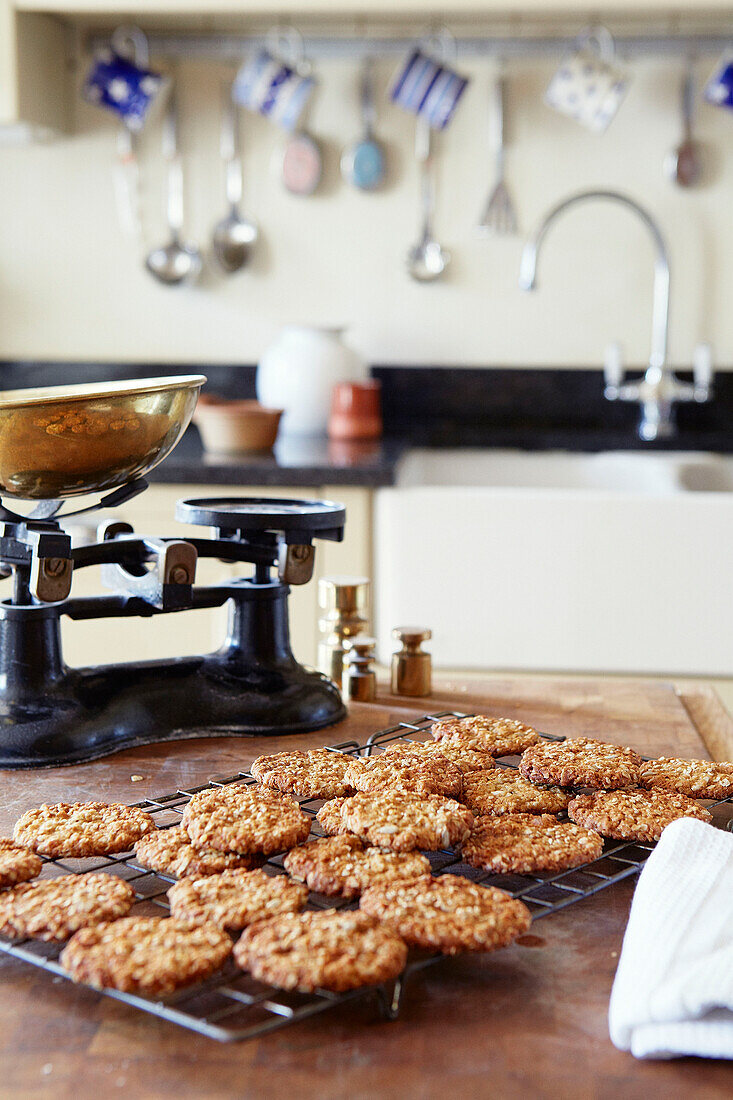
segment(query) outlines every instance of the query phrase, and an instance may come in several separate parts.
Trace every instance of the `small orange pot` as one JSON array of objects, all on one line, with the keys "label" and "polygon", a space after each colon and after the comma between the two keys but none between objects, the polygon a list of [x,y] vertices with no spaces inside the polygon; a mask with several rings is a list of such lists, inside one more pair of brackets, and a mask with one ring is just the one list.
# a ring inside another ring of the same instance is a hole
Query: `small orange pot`
[{"label": "small orange pot", "polygon": [[328,426],[328,433],[331,438],[343,440],[365,440],[379,438],[382,434],[383,428],[381,410],[381,383],[376,380],[358,383],[348,382],[337,383],[333,388],[331,411]]}]

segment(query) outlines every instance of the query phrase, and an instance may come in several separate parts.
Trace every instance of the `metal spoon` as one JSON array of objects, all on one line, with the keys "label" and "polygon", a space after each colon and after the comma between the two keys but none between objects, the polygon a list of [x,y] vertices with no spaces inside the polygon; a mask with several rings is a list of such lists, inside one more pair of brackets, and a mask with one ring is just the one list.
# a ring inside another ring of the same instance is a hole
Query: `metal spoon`
[{"label": "metal spoon", "polygon": [[183,224],[183,166],[178,149],[177,132],[177,110],[173,93],[171,93],[164,122],[162,148],[164,157],[168,164],[167,220],[171,238],[168,244],[152,250],[147,257],[146,266],[153,276],[166,285],[172,286],[195,281],[201,273],[202,265],[201,254],[196,246],[182,242],[180,236]]},{"label": "metal spoon", "polygon": [[703,159],[702,148],[698,142],[693,139],[692,124],[695,90],[693,63],[689,60],[682,84],[681,97],[683,124],[683,141],[668,154],[665,160],[665,170],[667,175],[673,182],[682,187],[692,187],[700,183],[703,170]]},{"label": "metal spoon", "polygon": [[409,275],[418,282],[431,282],[441,277],[450,261],[450,253],[442,248],[434,237],[432,226],[432,220],[434,208],[434,193],[433,164],[431,152],[431,132],[429,124],[418,117],[416,132],[415,154],[421,168],[422,233],[419,242],[409,250],[406,261]]},{"label": "metal spoon", "polygon": [[249,260],[252,247],[257,240],[260,231],[255,221],[241,215],[239,209],[243,187],[243,177],[237,111],[231,95],[227,95],[223,108],[221,139],[221,155],[225,165],[225,180],[226,198],[229,205],[229,213],[216,224],[213,233],[213,249],[216,260],[225,272],[233,273],[241,269]]}]

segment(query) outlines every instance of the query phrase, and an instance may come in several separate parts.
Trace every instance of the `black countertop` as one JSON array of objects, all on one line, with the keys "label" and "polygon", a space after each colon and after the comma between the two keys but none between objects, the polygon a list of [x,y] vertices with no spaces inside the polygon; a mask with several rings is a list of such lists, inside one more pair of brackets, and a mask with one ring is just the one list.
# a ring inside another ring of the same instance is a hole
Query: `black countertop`
[{"label": "black countertop", "polygon": [[394,485],[398,461],[407,449],[407,441],[388,438],[366,443],[344,443],[330,440],[324,437],[295,436],[279,438],[273,451],[229,456],[204,452],[197,429],[191,426],[169,457],[146,477],[152,483],[183,484],[206,484],[226,486],[290,486],[299,487],[346,486],[373,488]]}]

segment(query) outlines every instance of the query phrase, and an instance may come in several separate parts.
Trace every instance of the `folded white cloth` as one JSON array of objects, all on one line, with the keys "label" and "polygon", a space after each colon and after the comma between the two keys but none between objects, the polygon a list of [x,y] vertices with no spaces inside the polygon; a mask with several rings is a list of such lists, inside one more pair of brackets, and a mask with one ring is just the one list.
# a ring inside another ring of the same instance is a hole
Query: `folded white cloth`
[{"label": "folded white cloth", "polygon": [[609,1022],[611,1039],[616,1046],[641,1058],[668,1058],[684,1054],[733,1059],[733,834],[694,819],[684,818],[669,824],[645,865],[636,888],[610,1001]]}]

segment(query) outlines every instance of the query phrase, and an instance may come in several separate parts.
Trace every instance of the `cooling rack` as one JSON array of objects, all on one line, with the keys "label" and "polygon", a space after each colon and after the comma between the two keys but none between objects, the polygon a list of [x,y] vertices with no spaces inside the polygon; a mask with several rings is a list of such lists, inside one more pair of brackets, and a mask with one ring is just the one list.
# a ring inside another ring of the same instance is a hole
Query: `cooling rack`
[{"label": "cooling rack", "polygon": [[[287,992],[259,983],[230,963],[206,982],[184,989],[163,1000],[104,989],[106,996],[221,1042],[245,1040],[296,1022],[357,998],[372,998],[384,1018],[395,1018],[399,1012],[403,990],[411,975],[422,968],[446,961],[443,956],[412,952],[405,969],[398,981],[337,995],[324,990],[311,995]],[[462,862],[460,856],[449,850],[427,853],[434,874],[449,873],[463,875],[472,881],[500,887],[529,906],[534,922],[588,897],[626,878],[639,873],[654,844],[631,842],[606,842],[602,856],[577,868],[559,873],[497,875],[477,870]],[[175,878],[143,868],[130,852],[114,856],[90,859],[44,859],[46,877],[62,873],[83,874],[99,870],[117,874],[132,884],[136,896],[131,915],[154,915],[168,912],[166,892]],[[332,751],[357,756],[371,756],[396,741],[424,740],[431,724],[440,718],[468,716],[458,711],[440,711],[389,727],[370,736],[366,742],[348,741],[328,748]],[[200,790],[232,784],[247,786],[256,782],[248,771],[229,776],[213,776],[200,785],[134,803],[153,816],[159,828],[177,824],[189,799]],[[0,951],[64,978],[69,977],[57,961],[63,946],[31,940],[0,941]],[[308,909],[355,908],[358,903],[309,893]],[[324,835],[315,816],[323,800],[299,799],[301,807],[313,817],[312,836]],[[272,873],[284,873],[281,855],[266,861]],[[516,756],[496,760],[498,766],[517,767]],[[547,740],[562,741],[562,737],[542,733]],[[733,796],[714,804],[733,803]]]}]

